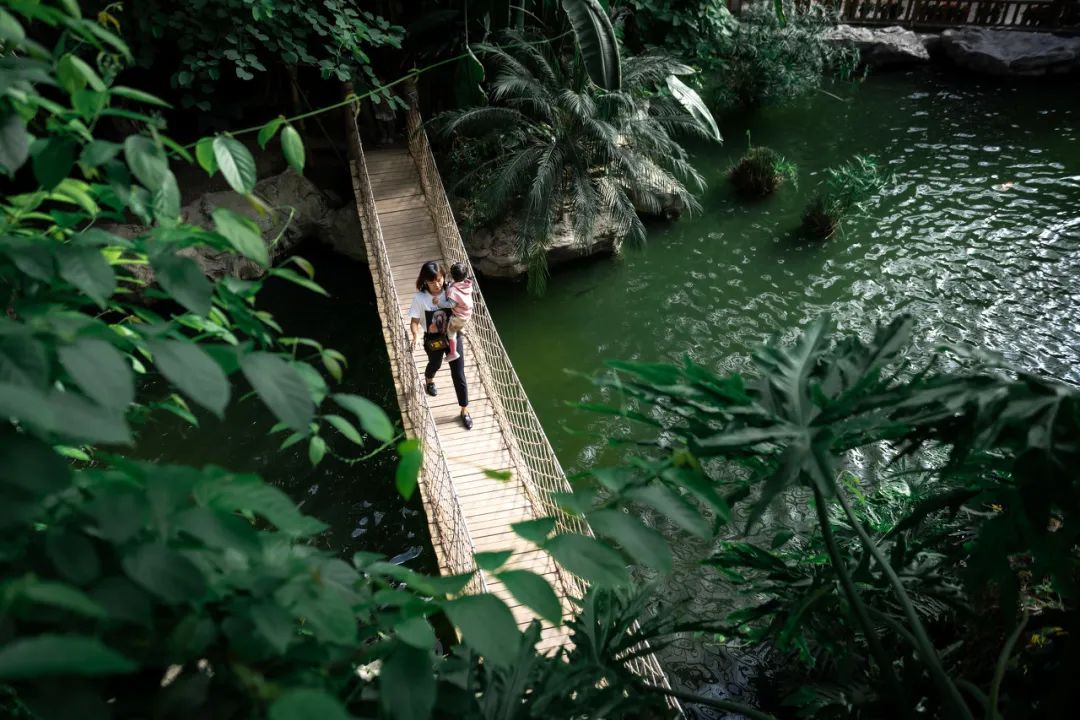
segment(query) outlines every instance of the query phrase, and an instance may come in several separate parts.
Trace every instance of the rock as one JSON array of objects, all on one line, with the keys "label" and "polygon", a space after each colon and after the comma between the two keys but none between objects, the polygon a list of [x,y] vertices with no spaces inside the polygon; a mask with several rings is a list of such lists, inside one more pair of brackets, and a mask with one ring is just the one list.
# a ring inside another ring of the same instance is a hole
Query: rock
[{"label": "rock", "polygon": [[927,52],[932,59],[937,57],[942,52],[941,33],[918,33],[919,38]]},{"label": "rock", "polygon": [[859,49],[862,63],[873,68],[892,67],[929,61],[929,54],[920,37],[914,32],[898,26],[894,26],[877,29],[839,25],[825,33],[824,38],[828,41],[836,43],[852,43]]},{"label": "rock", "polygon": [[946,55],[958,65],[967,69],[988,74],[1008,76],[1036,76],[1071,73],[1080,70],[1080,37],[1065,38],[1043,33],[1016,31],[999,31],[982,28],[946,29],[941,36],[942,47]]},{"label": "rock", "polygon": [[[492,229],[478,229],[465,238],[464,242],[475,270],[486,277],[519,278],[526,275],[528,267],[519,257],[517,236],[518,228],[515,221],[509,220]],[[564,214],[553,227],[551,239],[547,249],[547,259],[550,267],[586,257],[608,255],[618,252],[625,236],[607,216],[598,218],[593,240],[587,244],[581,243],[575,235],[568,214]]]},{"label": "rock", "polygon": [[320,225],[319,234],[320,240],[338,253],[353,260],[367,263],[366,251],[363,242],[362,228],[355,205],[350,202],[337,209],[330,212]]},{"label": "rock", "polygon": [[[266,206],[262,213],[247,199],[232,191],[206,193],[180,210],[183,222],[209,229],[213,227],[212,213],[215,209],[226,208],[251,219],[259,226],[273,261],[287,255],[302,241],[311,238],[319,239],[350,258],[366,261],[360,225],[355,208],[351,203],[335,210],[330,203],[330,197],[305,178],[290,171],[259,181],[253,192]],[[208,248],[186,248],[177,253],[195,259],[209,279],[217,279],[229,275],[243,279],[252,279],[264,275],[264,269],[248,259],[229,252],[218,252]],[[119,225],[103,228],[123,237],[132,237],[146,230],[140,225]],[[146,265],[129,268],[140,280],[153,281],[152,271]]]}]

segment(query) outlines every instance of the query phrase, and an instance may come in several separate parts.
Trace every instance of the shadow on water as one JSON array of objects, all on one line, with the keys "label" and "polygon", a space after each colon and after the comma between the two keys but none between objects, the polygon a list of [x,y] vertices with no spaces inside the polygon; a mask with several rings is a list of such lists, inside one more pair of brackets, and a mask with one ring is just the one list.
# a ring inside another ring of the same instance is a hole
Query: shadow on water
[{"label": "shadow on water", "polygon": [[[146,456],[162,462],[196,465],[215,464],[235,471],[256,473],[286,491],[306,513],[328,523],[329,529],[315,539],[318,544],[347,558],[361,550],[383,553],[422,572],[438,573],[418,493],[407,503],[396,493],[394,479],[396,456],[391,450],[354,464],[333,456],[354,458],[367,454],[376,444],[372,441],[362,449],[331,430],[327,438],[330,451],[318,467],[311,467],[303,441],[284,450],[278,450],[287,433],[268,435],[276,420],[262,403],[251,397],[236,401],[249,389],[235,376],[232,402],[223,421],[200,412],[198,429],[173,416],[159,413],[143,428],[140,448]],[[270,278],[258,298],[259,307],[272,313],[287,336],[309,337],[344,354],[348,362],[341,383],[331,383],[332,391],[363,395],[384,408],[393,422],[400,423],[393,383],[381,330],[371,277],[366,265],[335,254],[311,242],[297,251],[316,267],[316,279],[331,297],[324,297],[286,281]]]}]

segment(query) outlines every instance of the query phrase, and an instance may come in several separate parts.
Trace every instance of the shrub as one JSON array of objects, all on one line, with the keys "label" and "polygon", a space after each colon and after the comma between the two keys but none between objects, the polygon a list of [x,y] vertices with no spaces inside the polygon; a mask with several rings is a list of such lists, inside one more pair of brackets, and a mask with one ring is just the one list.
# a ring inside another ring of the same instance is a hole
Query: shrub
[{"label": "shrub", "polygon": [[801,231],[805,236],[825,240],[839,229],[844,218],[859,208],[887,182],[887,177],[880,172],[873,156],[856,156],[837,167],[827,169],[828,178],[803,212]]},{"label": "shrub", "polygon": [[729,177],[740,194],[747,197],[763,197],[773,193],[785,179],[797,184],[797,167],[771,148],[758,146],[750,148],[740,161],[729,170]]},{"label": "shrub", "polygon": [[835,24],[835,12],[813,3],[804,9],[787,7],[786,22],[778,17],[771,3],[757,2],[746,7],[733,32],[723,37],[713,51],[721,66],[711,76],[709,92],[712,101],[721,105],[736,106],[751,106],[788,101],[819,88],[824,78],[830,75],[846,78],[852,75],[858,62],[858,51],[851,45],[833,43],[824,40],[824,32]]}]

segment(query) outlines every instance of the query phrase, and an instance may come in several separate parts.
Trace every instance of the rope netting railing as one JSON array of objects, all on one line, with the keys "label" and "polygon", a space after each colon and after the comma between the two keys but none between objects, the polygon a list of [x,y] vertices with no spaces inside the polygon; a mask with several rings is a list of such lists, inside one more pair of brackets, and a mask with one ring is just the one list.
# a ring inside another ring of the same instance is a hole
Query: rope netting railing
[{"label": "rope netting railing", "polygon": [[[469,348],[514,461],[516,474],[525,489],[537,517],[548,516],[556,518],[559,530],[592,535],[591,529],[582,519],[564,512],[554,501],[553,493],[571,491],[569,483],[519,379],[494,324],[480,288],[474,283],[474,315],[465,333]],[[415,83],[406,83],[405,92],[409,107],[406,119],[409,148],[417,167],[445,261],[466,263],[472,275],[470,262],[444,188],[419,111]],[[647,654],[632,661],[630,665],[639,675],[664,688],[671,688],[667,676],[654,654]],[[581,579],[560,567],[558,573],[565,595],[582,598],[587,588]],[[669,697],[669,704],[681,713],[679,702]]]},{"label": "rope netting railing", "polygon": [[[473,556],[475,549],[438,435],[435,422],[424,396],[421,375],[412,355],[412,342],[400,309],[399,300],[370,182],[367,165],[354,113],[347,113],[347,130],[351,176],[371,271],[378,283],[377,298],[380,315],[385,319],[384,334],[402,396],[399,400],[407,431],[419,440],[423,452],[420,473],[423,493],[428,505],[429,524],[435,528],[433,534],[447,569],[455,575],[477,571]],[[470,593],[487,592],[486,583],[480,571],[475,573],[465,591]]]}]

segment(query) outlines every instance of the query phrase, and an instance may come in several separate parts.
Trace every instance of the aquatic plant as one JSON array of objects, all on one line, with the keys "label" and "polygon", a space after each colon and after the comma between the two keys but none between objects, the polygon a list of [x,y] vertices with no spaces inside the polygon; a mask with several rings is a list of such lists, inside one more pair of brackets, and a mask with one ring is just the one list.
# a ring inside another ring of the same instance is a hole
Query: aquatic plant
[{"label": "aquatic plant", "polygon": [[728,172],[729,178],[740,194],[747,197],[763,197],[774,192],[783,181],[788,180],[793,184],[797,183],[797,166],[786,159],[776,151],[767,147],[757,146],[750,148]]},{"label": "aquatic plant", "polygon": [[856,155],[852,159],[826,171],[828,175],[804,210],[800,229],[805,236],[816,239],[828,239],[841,227],[843,220],[857,210],[887,183],[888,177],[881,173],[873,156]]}]

